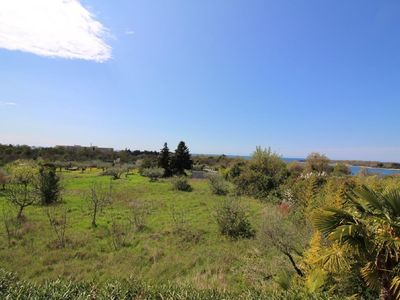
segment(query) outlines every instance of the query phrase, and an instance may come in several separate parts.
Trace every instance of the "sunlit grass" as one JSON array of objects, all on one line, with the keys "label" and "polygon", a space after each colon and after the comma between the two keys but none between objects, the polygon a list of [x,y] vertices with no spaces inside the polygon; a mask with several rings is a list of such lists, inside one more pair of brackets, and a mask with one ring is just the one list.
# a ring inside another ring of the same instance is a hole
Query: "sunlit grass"
[{"label": "sunlit grass", "polygon": [[[269,261],[274,253],[259,253],[254,257],[257,240],[246,240],[232,241],[220,235],[214,216],[216,206],[224,197],[211,194],[207,180],[190,180],[193,192],[181,192],[173,190],[169,179],[152,182],[136,173],[113,181],[114,203],[99,214],[97,228],[92,228],[90,214],[85,197],[90,186],[93,182],[106,184],[110,182],[110,177],[100,176],[101,170],[92,169],[82,173],[78,171],[61,173],[64,188],[63,201],[68,210],[67,248],[59,249],[52,246],[55,238],[42,207],[28,207],[25,212],[26,219],[20,238],[15,240],[12,246],[8,246],[4,228],[1,223],[0,252],[0,267],[15,272],[24,278],[39,281],[61,277],[74,280],[103,280],[133,277],[159,283],[170,281],[188,284],[201,288],[235,289],[260,284],[253,281],[257,274],[250,270],[249,262],[254,260]],[[146,228],[140,232],[130,229],[126,245],[117,250],[112,247],[109,231],[113,219],[126,225],[131,214],[130,201],[142,201],[147,204],[149,211]],[[265,204],[251,198],[242,199],[249,211],[251,221],[257,229]],[[176,231],[176,218],[182,223],[183,231]],[[0,195],[0,204],[6,205],[5,197]]]}]

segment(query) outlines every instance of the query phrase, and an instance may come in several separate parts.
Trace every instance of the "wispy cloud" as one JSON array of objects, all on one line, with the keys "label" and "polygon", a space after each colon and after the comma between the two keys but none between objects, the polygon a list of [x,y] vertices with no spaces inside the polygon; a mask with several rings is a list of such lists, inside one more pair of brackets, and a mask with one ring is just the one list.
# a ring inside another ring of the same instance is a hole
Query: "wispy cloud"
[{"label": "wispy cloud", "polygon": [[124,33],[127,35],[131,35],[135,34],[135,31],[131,30],[128,30]]},{"label": "wispy cloud", "polygon": [[0,101],[0,106],[16,106],[17,104],[18,103],[12,102],[6,102]]},{"label": "wispy cloud", "polygon": [[111,58],[111,47],[106,43],[104,39],[107,34],[106,28],[77,0],[0,0],[0,48],[30,52],[41,56],[58,57],[73,59],[78,59],[93,60],[99,62],[103,62]]}]

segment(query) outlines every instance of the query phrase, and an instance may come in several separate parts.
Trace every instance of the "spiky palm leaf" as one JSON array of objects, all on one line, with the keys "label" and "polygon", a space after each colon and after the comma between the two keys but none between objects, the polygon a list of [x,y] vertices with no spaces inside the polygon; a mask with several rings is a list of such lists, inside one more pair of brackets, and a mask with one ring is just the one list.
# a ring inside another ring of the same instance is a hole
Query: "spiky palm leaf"
[{"label": "spiky palm leaf", "polygon": [[397,300],[399,300],[400,298],[400,274],[399,276],[395,276],[392,280],[391,285],[391,290],[394,295],[395,295],[396,299]]},{"label": "spiky palm leaf", "polygon": [[[391,283],[390,290],[393,296],[400,300],[400,275],[397,269],[400,263],[400,189],[395,190],[384,193],[379,193],[370,189],[365,185],[355,191],[346,194],[346,204],[344,209],[339,209],[327,208],[320,213],[314,216],[314,224],[328,239],[340,245],[346,245],[354,250],[355,254],[359,256],[362,260],[366,261],[366,265],[361,269],[361,273],[368,285],[372,288],[377,288],[383,284],[381,280],[383,276],[392,278]],[[340,267],[340,263],[334,261],[342,256],[333,256],[331,262]]]}]

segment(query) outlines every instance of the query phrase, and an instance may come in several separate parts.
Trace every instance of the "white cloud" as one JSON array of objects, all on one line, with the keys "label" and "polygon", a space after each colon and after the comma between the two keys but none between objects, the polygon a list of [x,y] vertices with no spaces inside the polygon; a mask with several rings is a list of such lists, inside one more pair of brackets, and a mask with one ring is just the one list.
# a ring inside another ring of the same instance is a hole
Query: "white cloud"
[{"label": "white cloud", "polygon": [[131,35],[135,34],[135,31],[131,30],[128,30],[124,33],[127,35]]},{"label": "white cloud", "polygon": [[99,62],[103,62],[111,58],[111,47],[103,40],[108,31],[101,23],[97,21],[91,13],[80,4],[79,0],[0,0],[0,48],[4,48],[10,50],[19,50],[36,54],[41,56],[58,57],[73,59],[78,59],[93,60]]},{"label": "white cloud", "polygon": [[0,106],[16,106],[17,104],[18,103],[12,102],[6,102],[0,101]]}]

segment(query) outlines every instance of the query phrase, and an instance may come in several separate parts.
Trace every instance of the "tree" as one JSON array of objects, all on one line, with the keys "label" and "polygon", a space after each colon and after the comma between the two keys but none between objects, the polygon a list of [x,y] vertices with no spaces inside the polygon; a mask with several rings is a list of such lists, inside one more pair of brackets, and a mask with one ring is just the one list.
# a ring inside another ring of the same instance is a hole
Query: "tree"
[{"label": "tree", "polygon": [[45,211],[46,214],[50,225],[54,232],[57,238],[57,241],[58,247],[63,248],[65,247],[67,239],[66,237],[67,221],[67,216],[68,210],[64,207],[58,207],[55,206],[51,207],[47,207]]},{"label": "tree", "polygon": [[172,169],[174,174],[181,175],[185,175],[185,170],[189,170],[193,168],[192,167],[193,162],[192,162],[190,153],[188,148],[185,144],[185,142],[181,141],[178,145],[176,150],[175,151],[172,161]]},{"label": "tree", "polygon": [[304,226],[304,224],[299,225],[291,221],[286,213],[279,211],[279,208],[271,208],[264,211],[264,221],[262,224],[259,238],[262,245],[266,248],[274,247],[276,249],[286,257],[295,271],[300,277],[304,277],[304,272],[296,261],[296,257],[302,257],[308,238],[309,233],[308,226]]},{"label": "tree", "polygon": [[97,217],[98,213],[102,211],[105,207],[111,204],[112,200],[112,185],[110,180],[110,185],[100,185],[93,183],[90,189],[89,193],[87,197],[87,202],[88,202],[92,217],[92,227],[97,227]]},{"label": "tree", "polygon": [[42,166],[39,171],[38,190],[40,195],[41,205],[48,205],[56,202],[59,200],[61,192],[60,182],[60,178],[57,176],[55,166]]},{"label": "tree", "polygon": [[21,219],[23,215],[23,211],[25,207],[32,205],[38,202],[39,196],[37,189],[37,180],[38,170],[37,166],[34,162],[30,161],[22,160],[17,160],[7,166],[7,169],[10,174],[10,183],[6,192],[6,196],[9,202],[18,207],[17,219]]},{"label": "tree", "polygon": [[341,163],[337,163],[334,168],[332,173],[338,176],[342,176],[349,175],[351,174],[350,168],[345,164]]},{"label": "tree", "polygon": [[[369,287],[380,290],[380,299],[400,299],[400,189],[393,190],[381,193],[363,186],[346,196],[347,204],[343,209],[327,208],[314,217],[314,223],[324,236],[333,243],[332,248],[337,244],[352,250],[352,255],[357,258],[357,262],[363,264],[360,270],[362,276]],[[340,270],[343,264],[337,264],[336,268]],[[325,259],[329,261],[341,261],[336,259]],[[333,250],[332,257],[337,254]]]},{"label": "tree", "polygon": [[171,176],[172,175],[171,168],[170,163],[171,165],[171,161],[169,149],[166,142],[165,144],[164,142],[164,146],[161,150],[158,159],[158,167],[160,167],[164,169],[164,176],[167,177]]},{"label": "tree", "polygon": [[243,169],[240,174],[234,181],[236,184],[238,193],[253,196],[259,198],[267,198],[272,192],[277,191],[278,187],[284,181],[287,176],[287,170],[285,162],[277,154],[272,152],[271,149],[263,149],[258,146],[253,154],[252,158]]},{"label": "tree", "polygon": [[330,172],[332,168],[329,164],[330,162],[329,158],[326,156],[322,154],[314,152],[314,153],[309,154],[306,160],[306,171],[309,172],[316,172],[320,173],[325,172]]}]

